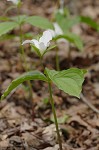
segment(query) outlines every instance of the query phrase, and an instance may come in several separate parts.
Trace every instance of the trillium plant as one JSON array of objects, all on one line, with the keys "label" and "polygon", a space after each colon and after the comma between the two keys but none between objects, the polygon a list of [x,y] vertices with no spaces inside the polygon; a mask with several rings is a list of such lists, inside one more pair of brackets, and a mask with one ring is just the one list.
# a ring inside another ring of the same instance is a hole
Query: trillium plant
[{"label": "trillium plant", "polygon": [[[64,4],[64,0],[61,0],[60,6],[61,5],[60,11],[56,13],[56,14],[54,23],[49,21],[48,19],[38,16],[34,16],[20,15],[21,1],[22,0],[6,0],[11,2],[16,6],[12,8],[17,8],[18,15],[17,16],[8,18],[7,16],[0,17],[0,28],[0,36],[7,34],[10,31],[14,29],[19,27],[20,33],[19,37],[20,39],[20,47],[23,60],[25,60],[25,55],[23,47],[24,44],[28,44],[28,42],[37,54],[42,61],[44,54],[53,49],[57,44],[58,40],[61,39],[67,40],[72,43],[76,45],[77,48],[81,50],[83,49],[83,45],[82,41],[79,36],[75,34],[70,32],[72,27],[76,24],[80,22],[86,23],[87,24],[98,31],[99,31],[99,25],[96,23],[90,18],[81,16],[77,16],[76,18],[69,18],[68,16],[64,15],[64,7],[63,9]],[[43,72],[41,72],[37,70],[31,71],[27,71],[30,70],[26,67],[27,65],[26,61],[24,61],[26,69],[26,73],[20,76],[16,79],[12,81],[1,97],[1,101],[2,100],[21,84],[25,82],[26,80],[29,84],[30,90],[32,94],[32,88],[30,84],[31,79],[32,80],[40,80],[47,83],[48,84],[49,94],[49,100],[51,105],[54,118],[54,122],[55,122],[59,145],[60,150],[62,150],[62,144],[61,140],[60,131],[58,125],[57,117],[54,105],[52,86],[54,84],[61,90],[70,95],[75,97],[80,98],[80,94],[82,89],[82,85],[84,81],[84,75],[87,71],[83,69],[71,68],[66,70],[58,71],[60,69],[55,70],[51,70],[43,67]],[[44,30],[45,30],[42,35],[38,40],[33,38],[32,40],[25,40],[24,42],[25,37],[22,30],[22,25],[26,23]],[[51,45],[51,41],[55,39],[56,45],[52,46]]]},{"label": "trillium plant", "polygon": [[[48,84],[49,94],[49,100],[51,105],[54,118],[54,121],[56,126],[56,130],[58,138],[59,146],[60,150],[62,150],[62,143],[61,139],[60,132],[58,125],[57,117],[54,105],[54,102],[52,94],[52,84],[55,84],[59,89],[72,96],[76,96],[76,97],[80,98],[80,94],[82,89],[82,85],[84,80],[84,75],[86,72],[86,70],[74,68],[69,69],[60,71],[53,70],[47,69],[49,68],[44,68],[44,72],[43,73],[37,70],[33,71],[31,71],[27,72],[20,76],[16,79],[12,81],[12,82],[5,91],[1,97],[1,101],[2,100],[11,92],[17,87],[21,84],[26,81],[36,80],[40,80],[45,82]],[[42,36],[41,36],[39,40],[34,39],[30,40],[27,40],[22,43],[23,45],[29,43],[31,44],[36,51],[39,57],[45,56],[44,55],[46,51],[47,53],[48,49],[52,49],[50,47],[50,43],[52,39],[52,35],[50,31],[48,30],[46,31],[44,31]]]}]

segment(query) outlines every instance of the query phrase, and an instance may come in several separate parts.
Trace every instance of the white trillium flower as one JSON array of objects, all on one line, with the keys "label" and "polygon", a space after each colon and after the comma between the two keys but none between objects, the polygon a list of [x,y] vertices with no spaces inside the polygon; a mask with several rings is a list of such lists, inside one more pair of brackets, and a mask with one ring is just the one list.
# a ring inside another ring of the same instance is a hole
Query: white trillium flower
[{"label": "white trillium flower", "polygon": [[46,31],[44,31],[42,36],[41,36],[39,40],[34,39],[30,40],[26,40],[21,44],[23,45],[29,43],[34,45],[39,51],[42,56],[45,51],[46,51],[50,44],[50,42],[52,39],[52,35],[50,31],[48,30]]},{"label": "white trillium flower", "polygon": [[[58,24],[59,23],[54,22],[56,23],[53,23],[54,27],[54,30],[49,29],[50,33],[51,31],[52,37],[60,36],[58,35],[63,35],[64,34],[61,28]],[[62,42],[66,43],[68,41],[66,39],[62,38],[61,38],[57,40],[58,43]]]},{"label": "white trillium flower", "polygon": [[6,1],[10,1],[17,5],[19,2],[19,0],[8,0]]},{"label": "white trillium flower", "polygon": [[54,28],[54,30],[49,29],[49,30],[51,33],[53,37],[55,37],[59,35],[63,35],[63,32],[60,26],[55,22],[54,24],[53,22]]}]

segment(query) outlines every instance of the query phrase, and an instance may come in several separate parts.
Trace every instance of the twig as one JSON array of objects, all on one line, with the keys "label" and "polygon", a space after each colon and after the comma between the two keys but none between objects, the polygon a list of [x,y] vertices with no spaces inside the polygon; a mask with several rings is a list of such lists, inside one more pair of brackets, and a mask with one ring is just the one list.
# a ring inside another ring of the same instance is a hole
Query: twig
[{"label": "twig", "polygon": [[81,93],[81,98],[84,103],[95,112],[99,114],[99,110],[92,104],[87,100],[85,96]]}]

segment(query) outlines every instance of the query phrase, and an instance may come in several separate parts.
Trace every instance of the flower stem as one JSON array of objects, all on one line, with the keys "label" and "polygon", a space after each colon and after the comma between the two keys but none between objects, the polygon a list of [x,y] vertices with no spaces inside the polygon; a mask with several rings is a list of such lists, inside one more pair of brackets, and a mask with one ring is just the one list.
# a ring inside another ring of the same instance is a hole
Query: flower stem
[{"label": "flower stem", "polygon": [[[26,57],[23,46],[22,45],[23,35],[22,30],[22,26],[20,22],[20,18],[17,20],[19,21],[20,35],[20,49],[21,59],[24,64],[23,66],[26,72],[28,71],[27,60],[26,62]],[[34,121],[34,111],[33,98],[32,86],[30,81],[27,81],[27,82],[29,89],[30,93],[29,91],[29,98],[31,103],[32,111],[32,118]],[[20,6],[17,7],[18,11],[18,17],[20,14]]]},{"label": "flower stem", "polygon": [[58,123],[55,109],[54,105],[53,96],[52,98],[52,93],[51,82],[47,83],[49,84],[49,89],[50,97],[50,101],[52,109],[52,110],[54,117],[56,129],[57,134],[58,138],[59,146],[60,150],[62,150],[62,143],[59,131]]},{"label": "flower stem", "polygon": [[43,59],[43,57],[40,57],[40,65],[42,66],[42,70],[44,70]]},{"label": "flower stem", "polygon": [[60,0],[60,9],[62,9],[63,11],[64,7],[64,0]]},{"label": "flower stem", "polygon": [[58,49],[56,49],[56,70],[59,71],[60,71],[59,58],[58,53]]},{"label": "flower stem", "polygon": [[[22,33],[21,24],[20,27],[20,44],[21,54],[24,64],[24,68],[27,73],[28,69],[28,65],[27,67],[26,57],[23,46],[22,47],[22,42],[23,36],[22,38]],[[33,97],[32,86],[30,81],[27,81],[27,82],[29,89],[29,98],[31,103],[32,111],[32,118],[34,121],[34,110]]]}]

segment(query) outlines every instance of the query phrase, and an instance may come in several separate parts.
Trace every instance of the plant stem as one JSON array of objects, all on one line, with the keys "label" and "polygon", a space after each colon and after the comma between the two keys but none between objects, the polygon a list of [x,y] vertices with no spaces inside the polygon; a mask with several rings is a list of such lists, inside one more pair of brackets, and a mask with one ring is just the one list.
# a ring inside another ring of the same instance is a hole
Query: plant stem
[{"label": "plant stem", "polygon": [[56,49],[56,70],[59,71],[60,71],[59,58],[58,53],[58,49]]},{"label": "plant stem", "polygon": [[[26,62],[26,57],[23,46],[22,45],[23,35],[22,30],[22,26],[20,22],[20,18],[17,20],[19,21],[20,35],[20,49],[21,59],[23,63],[24,61],[24,65],[23,66],[26,72],[28,71],[27,60]],[[30,81],[27,81],[27,83],[29,87],[29,92],[30,90],[29,94],[29,98],[31,103],[32,111],[32,119],[34,119],[34,111],[33,98],[32,86]],[[18,8],[18,17],[20,13],[20,6],[18,6],[17,10]]]},{"label": "plant stem", "polygon": [[43,57],[40,57],[40,65],[42,66],[42,70],[44,70],[43,59]]},{"label": "plant stem", "polygon": [[[21,23],[20,25],[20,44],[21,54],[24,64],[24,68],[27,73],[28,69],[28,65],[27,67],[26,57],[23,46],[22,47],[22,43],[23,35],[22,37],[23,33],[22,35]],[[34,111],[33,98],[32,86],[30,81],[27,81],[27,83],[29,87],[29,92],[30,90],[29,94],[29,98],[31,103],[32,111],[32,118],[34,121]]]},{"label": "plant stem", "polygon": [[49,89],[50,97],[50,101],[52,109],[52,110],[54,117],[56,129],[58,138],[59,146],[60,150],[62,150],[62,143],[59,131],[58,123],[55,109],[54,105],[53,96],[52,98],[52,93],[51,82],[47,83],[49,84]]},{"label": "plant stem", "polygon": [[64,7],[64,0],[60,0],[60,9],[62,9],[63,11]]}]

